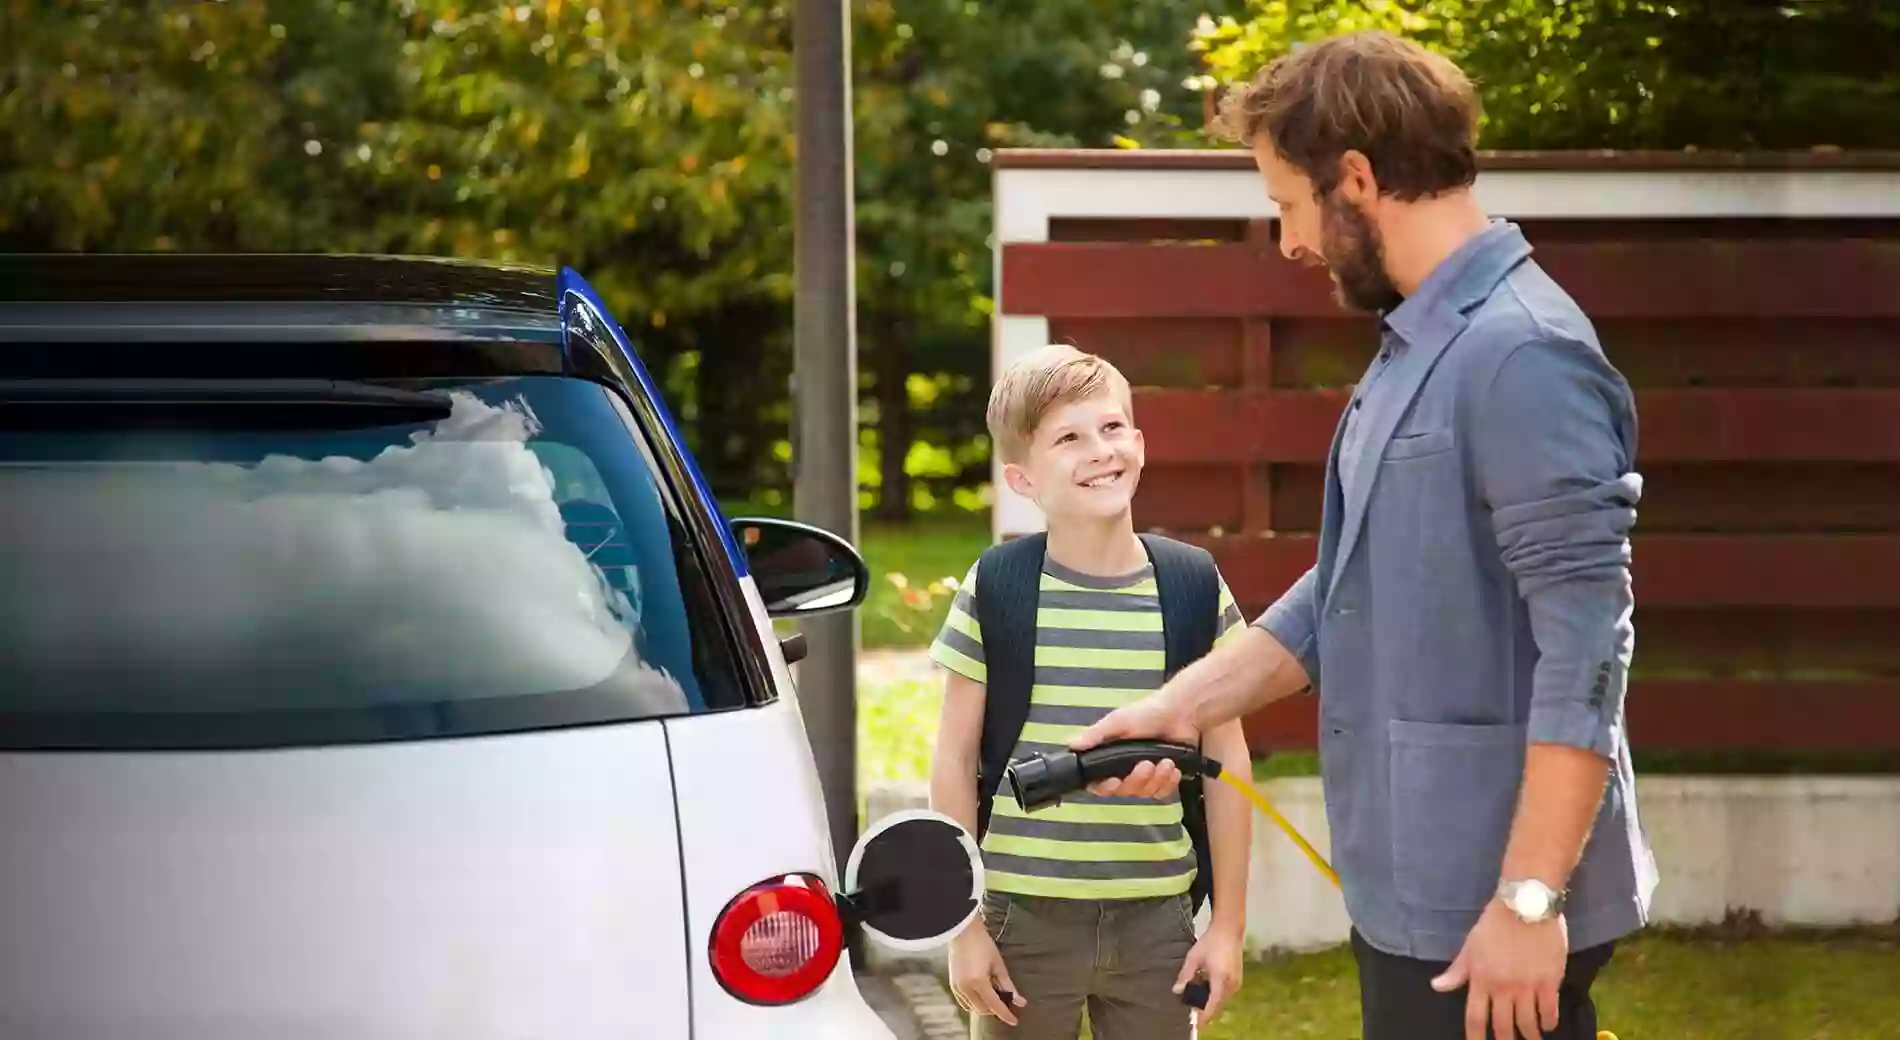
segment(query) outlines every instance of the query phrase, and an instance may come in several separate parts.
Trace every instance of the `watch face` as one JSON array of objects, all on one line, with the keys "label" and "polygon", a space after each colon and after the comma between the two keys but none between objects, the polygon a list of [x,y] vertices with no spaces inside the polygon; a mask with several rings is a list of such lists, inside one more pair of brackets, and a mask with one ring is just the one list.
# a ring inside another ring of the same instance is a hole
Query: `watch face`
[{"label": "watch face", "polygon": [[1516,908],[1521,915],[1531,918],[1540,918],[1549,910],[1550,896],[1541,886],[1526,886],[1520,887],[1515,898]]}]

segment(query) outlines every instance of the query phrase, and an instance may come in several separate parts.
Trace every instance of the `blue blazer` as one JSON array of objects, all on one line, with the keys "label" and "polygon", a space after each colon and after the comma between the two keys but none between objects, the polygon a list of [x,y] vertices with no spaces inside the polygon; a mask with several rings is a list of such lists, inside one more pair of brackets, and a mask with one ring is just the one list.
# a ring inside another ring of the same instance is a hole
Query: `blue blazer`
[{"label": "blue blazer", "polygon": [[1636,419],[1632,391],[1601,350],[1592,325],[1570,297],[1530,259],[1531,248],[1516,226],[1499,220],[1451,257],[1383,323],[1393,357],[1359,415],[1359,461],[1348,491],[1337,476],[1341,434],[1335,434],[1316,564],[1257,621],[1302,661],[1319,701],[1321,771],[1335,860],[1351,920],[1368,942],[1388,953],[1451,961],[1497,888],[1530,741],[1586,748],[1610,760],[1610,778],[1586,849],[1570,883],[1566,915],[1572,949],[1584,949],[1628,934],[1646,923],[1657,872],[1638,817],[1623,700],[1634,642],[1629,538],[1643,484],[1634,470]]}]

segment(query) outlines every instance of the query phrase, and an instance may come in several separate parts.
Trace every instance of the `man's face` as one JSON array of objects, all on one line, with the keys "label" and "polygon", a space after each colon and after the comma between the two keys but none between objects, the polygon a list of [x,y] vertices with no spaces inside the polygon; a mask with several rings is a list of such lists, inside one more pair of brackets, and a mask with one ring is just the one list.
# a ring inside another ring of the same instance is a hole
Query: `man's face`
[{"label": "man's face", "polygon": [[1334,299],[1348,310],[1372,314],[1396,307],[1403,298],[1388,276],[1384,263],[1382,236],[1356,194],[1370,194],[1347,177],[1325,198],[1317,198],[1312,180],[1276,153],[1269,142],[1262,138],[1254,147],[1256,162],[1266,182],[1268,193],[1280,210],[1280,249],[1287,258],[1311,265],[1325,265],[1334,283]]}]

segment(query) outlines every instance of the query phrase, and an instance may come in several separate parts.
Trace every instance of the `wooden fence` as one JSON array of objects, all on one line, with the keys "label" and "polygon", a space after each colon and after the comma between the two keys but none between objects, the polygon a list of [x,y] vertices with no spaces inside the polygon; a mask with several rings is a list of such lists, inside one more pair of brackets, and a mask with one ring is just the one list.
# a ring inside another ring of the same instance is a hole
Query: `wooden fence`
[{"label": "wooden fence", "polygon": [[[1487,155],[1477,190],[1488,210],[1522,224],[1540,262],[1592,316],[1609,355],[1637,388],[1644,495],[1634,541],[1638,640],[1629,715],[1638,748],[1695,751],[1858,751],[1900,748],[1900,155],[1790,155]],[[1280,257],[1272,209],[1246,152],[1025,152],[996,155],[997,366],[1044,342],[1069,342],[1113,359],[1137,386],[1136,417],[1150,445],[1136,522],[1212,547],[1250,618],[1313,562],[1325,458],[1342,405],[1378,343],[1374,322],[1338,311],[1326,276]],[[1248,720],[1256,749],[1312,746],[1313,701],[1301,697]],[[1006,537],[1040,528],[1034,509],[999,487],[995,534]]]}]

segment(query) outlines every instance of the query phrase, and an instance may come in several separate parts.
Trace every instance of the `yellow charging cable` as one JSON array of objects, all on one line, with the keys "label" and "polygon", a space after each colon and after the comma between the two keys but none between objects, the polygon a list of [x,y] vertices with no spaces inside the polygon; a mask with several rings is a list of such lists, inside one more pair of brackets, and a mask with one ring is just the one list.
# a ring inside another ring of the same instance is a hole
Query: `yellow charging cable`
[{"label": "yellow charging cable", "polygon": [[1336,871],[1323,857],[1248,779],[1244,779],[1232,771],[1221,769],[1217,776],[1249,800],[1255,808],[1274,822],[1304,853],[1309,860],[1336,888],[1340,886],[1340,880]]}]

